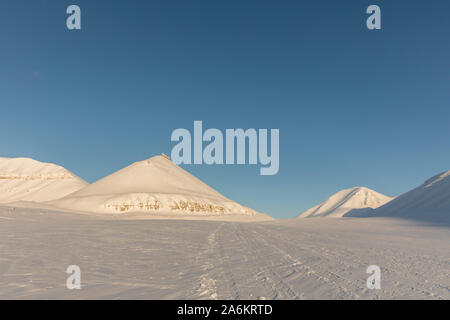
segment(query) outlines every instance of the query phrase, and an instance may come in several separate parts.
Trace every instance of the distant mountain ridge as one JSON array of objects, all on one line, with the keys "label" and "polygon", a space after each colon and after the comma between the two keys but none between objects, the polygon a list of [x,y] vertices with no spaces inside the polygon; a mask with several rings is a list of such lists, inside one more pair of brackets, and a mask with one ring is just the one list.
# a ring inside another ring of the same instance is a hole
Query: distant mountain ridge
[{"label": "distant mountain ridge", "polygon": [[[227,198],[171,161],[167,156],[157,156],[152,158],[134,163],[90,185],[63,167],[54,164],[41,162],[27,158],[0,158],[0,203],[7,204],[23,202],[30,203],[35,202],[70,211],[80,211],[98,213],[121,213],[134,212],[191,215],[209,215],[213,216],[230,215],[255,216],[261,214],[252,209],[241,205]],[[450,222],[450,171],[445,171],[425,181],[422,185],[395,198],[387,196],[365,187],[357,187],[341,190],[324,201],[299,215],[298,218],[324,217],[330,218],[351,217],[387,217]]]},{"label": "distant mountain ridge", "polygon": [[377,216],[417,219],[427,221],[446,221],[450,222],[450,171],[445,171],[427,180],[420,186],[399,196],[392,201],[376,209],[373,214]]},{"label": "distant mountain ridge", "polygon": [[40,162],[29,158],[0,158],[0,203],[8,203],[20,201],[25,201],[44,202],[60,198],[79,190],[88,185],[84,180],[78,177],[61,166],[49,163]]},{"label": "distant mountain ridge", "polygon": [[382,194],[365,187],[354,187],[348,189],[342,190],[331,196],[323,202],[315,206],[299,215],[298,218],[324,217],[331,218],[338,218],[343,217],[350,212],[355,209],[359,210],[376,208],[392,200],[393,198]]}]

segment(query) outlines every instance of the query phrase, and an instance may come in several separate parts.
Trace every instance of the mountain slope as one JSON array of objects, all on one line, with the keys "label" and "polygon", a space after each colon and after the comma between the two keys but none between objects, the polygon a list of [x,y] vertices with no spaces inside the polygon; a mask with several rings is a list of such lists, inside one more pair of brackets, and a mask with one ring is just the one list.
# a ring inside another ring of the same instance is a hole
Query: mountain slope
[{"label": "mountain slope", "polygon": [[21,201],[28,201],[43,202],[61,198],[84,187],[88,184],[83,180],[62,167],[54,164],[40,162],[29,158],[0,158],[0,203],[7,203]]},{"label": "mountain slope", "polygon": [[379,208],[373,213],[377,216],[386,216],[393,217],[410,218],[433,221],[437,220],[441,221],[444,220],[450,222],[450,171],[446,171],[431,178],[426,181],[420,186],[412,190],[401,195],[394,200]]},{"label": "mountain slope", "polygon": [[62,208],[89,212],[108,213],[143,212],[156,213],[170,213],[212,215],[234,214],[255,215],[255,211],[231,201],[163,156],[157,156],[144,161],[137,162],[106,177],[64,198],[48,203],[54,206]]},{"label": "mountain slope", "polygon": [[323,217],[332,217],[337,218],[342,217],[351,211],[357,209],[369,209],[378,207],[392,200],[392,198],[384,195],[373,190],[363,187],[356,187],[348,189],[342,190],[333,195],[323,202],[306,211],[298,216],[298,218]]}]

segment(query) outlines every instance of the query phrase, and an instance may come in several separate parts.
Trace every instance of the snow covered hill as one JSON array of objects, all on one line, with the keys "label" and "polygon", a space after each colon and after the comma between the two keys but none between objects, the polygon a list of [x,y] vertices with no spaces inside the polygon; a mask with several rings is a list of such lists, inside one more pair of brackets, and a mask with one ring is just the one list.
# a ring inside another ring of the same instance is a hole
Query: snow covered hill
[{"label": "snow covered hill", "polygon": [[323,217],[331,217],[338,218],[343,216],[354,210],[369,209],[376,208],[392,200],[392,198],[365,187],[356,187],[348,189],[342,190],[328,198],[328,199],[299,215],[298,218]]},{"label": "snow covered hill", "polygon": [[87,212],[104,213],[119,213],[140,212],[191,215],[221,215],[234,214],[252,216],[257,215],[256,211],[238,204],[228,199],[192,175],[175,164],[164,156],[157,156],[144,161],[137,162],[102,179],[80,190],[61,199],[49,202],[50,205],[61,208]]},{"label": "snow covered hill", "polygon": [[0,158],[0,203],[7,203],[21,201],[29,201],[42,202],[57,199],[79,190],[88,184],[83,180],[62,167],[54,164],[40,162],[29,158]]},{"label": "snow covered hill", "polygon": [[420,186],[412,190],[401,195],[394,200],[375,210],[374,214],[377,216],[383,216],[403,218],[411,218],[428,221],[445,221],[450,222],[450,171],[446,171],[431,178],[426,181]]}]

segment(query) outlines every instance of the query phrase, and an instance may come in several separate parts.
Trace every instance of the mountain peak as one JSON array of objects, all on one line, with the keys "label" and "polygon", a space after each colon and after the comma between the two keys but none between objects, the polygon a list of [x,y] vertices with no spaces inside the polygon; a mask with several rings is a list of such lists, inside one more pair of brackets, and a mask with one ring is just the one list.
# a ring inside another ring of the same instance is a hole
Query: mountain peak
[{"label": "mountain peak", "polygon": [[365,187],[353,187],[351,188],[342,190],[331,196],[323,202],[306,211],[298,216],[299,218],[314,217],[342,217],[349,212],[356,209],[376,208],[392,200],[392,198]]},{"label": "mountain peak", "polygon": [[3,158],[0,158],[0,203],[6,203],[20,201],[29,201],[42,202],[57,199],[67,195],[80,189],[87,185],[86,182],[61,166],[55,164],[42,162],[29,158]]},{"label": "mountain peak", "polygon": [[178,167],[176,164],[171,161],[170,157],[169,157],[163,153],[161,155],[157,155],[144,160],[134,162],[129,166],[127,167],[140,166],[147,166],[153,164],[158,164],[168,166],[174,166]]},{"label": "mountain peak", "polygon": [[166,156],[158,155],[142,161],[136,162],[62,199],[51,202],[52,205],[63,208],[74,208],[81,211],[104,213],[141,212],[172,214],[196,214],[213,215],[232,214],[255,215],[255,211],[240,205],[230,200],[185,170],[175,164]]},{"label": "mountain peak", "polygon": [[434,184],[439,182],[450,177],[450,169],[449,171],[445,171],[437,175],[436,175],[429,179],[424,182],[423,187],[426,188],[433,186]]},{"label": "mountain peak", "polygon": [[446,171],[432,177],[416,188],[405,193],[383,206],[375,210],[375,216],[384,216],[406,218],[427,221],[435,221],[450,223],[450,171]]}]

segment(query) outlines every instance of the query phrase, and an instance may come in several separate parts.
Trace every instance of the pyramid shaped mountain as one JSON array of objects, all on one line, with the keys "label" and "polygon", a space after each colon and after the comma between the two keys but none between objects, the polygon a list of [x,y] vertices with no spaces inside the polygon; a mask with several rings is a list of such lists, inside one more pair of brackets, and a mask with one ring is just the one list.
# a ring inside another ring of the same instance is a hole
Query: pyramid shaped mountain
[{"label": "pyramid shaped mountain", "polygon": [[144,161],[137,162],[106,177],[78,191],[63,198],[49,203],[55,207],[89,212],[106,213],[146,212],[153,213],[171,213],[213,215],[233,214],[256,215],[255,211],[231,201],[183,169],[176,165],[165,156],[156,156]]},{"label": "pyramid shaped mountain", "polygon": [[377,216],[383,216],[403,218],[409,218],[427,221],[441,221],[450,222],[450,171],[446,171],[431,178],[426,181],[420,186],[399,196],[394,200],[375,210],[374,214]]},{"label": "pyramid shaped mountain", "polygon": [[330,217],[339,218],[344,216],[355,210],[363,210],[367,209],[370,210],[378,207],[392,200],[392,198],[365,187],[356,187],[348,189],[340,191],[333,195],[323,202],[306,211],[298,216],[298,218],[325,217]]},{"label": "pyramid shaped mountain", "polygon": [[0,203],[7,203],[23,201],[45,202],[63,197],[80,189],[88,185],[85,181],[75,175],[64,168],[54,164],[41,162],[27,158],[0,158]]}]

